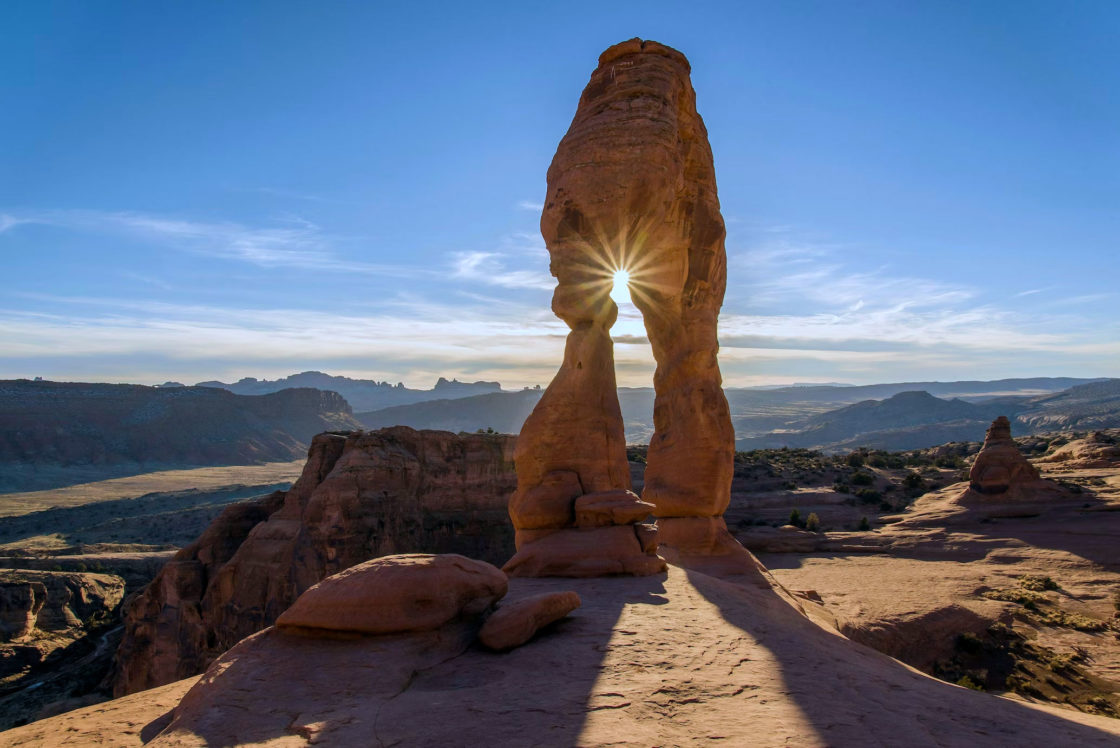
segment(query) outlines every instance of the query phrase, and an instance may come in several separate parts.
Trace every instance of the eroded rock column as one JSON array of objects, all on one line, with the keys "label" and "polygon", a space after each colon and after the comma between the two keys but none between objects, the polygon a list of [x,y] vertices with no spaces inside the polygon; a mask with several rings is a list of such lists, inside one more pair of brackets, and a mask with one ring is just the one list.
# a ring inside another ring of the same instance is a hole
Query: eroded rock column
[{"label": "eroded rock column", "polygon": [[[562,367],[522,430],[517,449],[518,490],[510,504],[520,550],[506,567],[511,574],[580,575],[606,573],[651,573],[660,569],[653,528],[636,523],[647,508],[630,494],[622,420],[616,396],[612,342],[608,334],[618,312],[609,295],[615,270],[627,270],[633,300],[642,312],[656,362],[655,435],[650,446],[643,498],[658,517],[662,542],[688,553],[720,553],[731,539],[721,518],[729,500],[733,463],[733,433],[717,361],[716,324],[725,289],[724,223],[720,214],[711,151],[689,78],[690,67],[682,53],[655,42],[632,39],[603,52],[548,172],[548,191],[541,224],[557,283],[552,310],[571,327]],[[601,507],[594,510],[594,522],[580,507]]]}]

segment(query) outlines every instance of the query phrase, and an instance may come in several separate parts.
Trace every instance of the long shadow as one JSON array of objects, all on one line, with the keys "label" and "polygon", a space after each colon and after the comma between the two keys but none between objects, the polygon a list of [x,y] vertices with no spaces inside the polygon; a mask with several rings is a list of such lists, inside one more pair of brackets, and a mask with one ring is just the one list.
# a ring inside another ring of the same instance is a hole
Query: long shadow
[{"label": "long shadow", "polygon": [[452,626],[426,634],[338,639],[306,638],[269,629],[239,644],[210,668],[221,673],[206,689],[198,688],[184,699],[169,727],[164,714],[142,730],[146,740],[182,734],[215,748],[296,736],[331,746],[425,745],[577,746],[588,711],[604,707],[594,702],[612,697],[595,693],[610,648],[634,644],[617,626],[624,608],[666,604],[664,574],[645,578],[549,579],[512,579],[506,602],[544,592],[577,589],[583,604],[567,618],[542,629],[531,642],[506,653],[489,652],[473,642],[477,628]]},{"label": "long shadow", "polygon": [[812,622],[774,592],[740,585],[733,578],[721,579],[688,570],[688,578],[697,591],[718,608],[724,620],[747,634],[773,663],[781,677],[780,691],[792,700],[815,733],[813,744],[830,746],[967,745],[1118,745],[1118,736],[996,696],[968,690],[929,678],[874,650],[836,636]]}]

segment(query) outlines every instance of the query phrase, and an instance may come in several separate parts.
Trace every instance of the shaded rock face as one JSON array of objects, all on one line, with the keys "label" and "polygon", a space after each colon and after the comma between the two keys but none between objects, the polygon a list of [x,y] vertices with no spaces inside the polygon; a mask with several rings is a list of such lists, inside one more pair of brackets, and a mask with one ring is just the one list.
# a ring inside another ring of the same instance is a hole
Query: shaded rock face
[{"label": "shaded rock face", "polygon": [[459,435],[397,427],[374,432],[328,433],[314,437],[303,473],[290,490],[229,507],[195,543],[179,552],[145,591],[132,601],[125,613],[126,631],[119,651],[114,691],[119,696],[203,672],[213,659],[245,637],[272,624],[304,591],[331,575],[380,555],[419,551],[461,554],[498,562],[508,557],[513,544],[505,508],[516,481],[513,465],[514,437],[495,435]]},{"label": "shaded rock face", "polygon": [[[596,570],[594,550],[571,574],[616,573],[621,558],[625,573],[648,574],[664,568],[652,560],[657,545],[607,531],[612,527],[577,528],[576,503],[585,494],[628,491],[630,484],[622,419],[616,393],[611,329],[618,311],[610,296],[615,270],[627,270],[634,304],[641,310],[656,361],[654,423],[642,499],[652,505],[658,518],[720,517],[728,504],[733,470],[733,432],[717,361],[716,322],[726,286],[725,226],[719,210],[711,150],[689,78],[690,67],[682,53],[655,42],[632,39],[604,51],[584,91],[574,119],[548,170],[548,191],[540,227],[551,257],[550,271],[558,280],[551,309],[571,327],[561,368],[522,429],[517,448],[518,489],[509,510],[518,534],[519,553],[506,571],[530,575],[538,567],[532,546],[547,536],[553,548],[602,546],[611,562]],[[566,541],[550,537],[557,532],[600,536]],[[619,511],[618,524],[630,524],[635,511]],[[554,563],[549,573],[564,574]]]},{"label": "shaded rock face", "polygon": [[67,634],[95,623],[108,620],[124,598],[124,582],[119,577],[103,574],[57,572],[22,570],[2,570],[0,574],[0,641],[19,641],[41,636],[57,636]]},{"label": "shaded rock face", "polygon": [[1009,420],[1004,416],[999,416],[991,425],[987,431],[984,443],[974,462],[969,474],[970,486],[973,490],[986,495],[999,495],[1008,493],[1012,488],[1040,480],[1039,471],[1022,455],[1011,436]]}]

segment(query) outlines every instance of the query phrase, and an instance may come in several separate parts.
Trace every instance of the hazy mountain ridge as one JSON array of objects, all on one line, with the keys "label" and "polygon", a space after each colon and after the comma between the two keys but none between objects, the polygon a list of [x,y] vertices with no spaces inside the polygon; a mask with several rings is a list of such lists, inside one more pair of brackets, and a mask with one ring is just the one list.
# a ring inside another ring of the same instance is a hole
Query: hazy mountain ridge
[{"label": "hazy mountain ridge", "polygon": [[61,484],[50,477],[69,467],[103,469],[109,474],[130,474],[129,465],[143,473],[142,466],[203,466],[291,460],[303,456],[312,436],[323,431],[359,428],[348,403],[337,393],[303,388],[255,396],[238,395],[219,389],[202,387],[160,388],[137,385],[97,384],[10,380],[0,384],[0,491],[30,490]]},{"label": "hazy mountain ridge", "polygon": [[[924,383],[894,383],[854,386],[817,385],[776,388],[727,388],[726,392],[739,445],[794,446],[790,433],[812,428],[823,434],[827,415],[847,407],[855,407],[851,414],[853,425],[832,427],[830,441],[845,441],[868,432],[905,428],[909,433],[904,449],[918,448],[959,438],[955,436],[927,444],[921,430],[929,424],[963,421],[953,428],[938,428],[937,433],[968,434],[967,438],[976,439],[975,428],[981,423],[980,435],[995,415],[1011,415],[1025,409],[1022,404],[1035,398],[1051,398],[1073,386],[1095,387],[1118,381],[1068,378],[1021,378],[1000,380]],[[358,413],[354,416],[368,428],[396,425],[463,431],[491,428],[504,433],[517,433],[542,393],[536,389],[518,393],[508,392]],[[618,388],[618,394],[629,443],[648,443],[653,431],[652,415],[654,398],[653,388]],[[911,393],[885,409],[876,409],[873,404],[906,393]],[[925,386],[940,392],[960,393],[950,401],[936,397]]]},{"label": "hazy mountain ridge", "polygon": [[196,387],[203,387],[223,389],[242,395],[262,395],[293,388],[311,388],[337,393],[343,397],[355,411],[368,411],[438,399],[454,399],[501,391],[500,383],[484,381],[461,382],[440,377],[432,390],[409,389],[401,383],[393,384],[386,381],[355,379],[343,376],[336,376],[316,371],[307,371],[274,380],[260,380],[250,377],[229,384],[214,380],[198,383]]}]

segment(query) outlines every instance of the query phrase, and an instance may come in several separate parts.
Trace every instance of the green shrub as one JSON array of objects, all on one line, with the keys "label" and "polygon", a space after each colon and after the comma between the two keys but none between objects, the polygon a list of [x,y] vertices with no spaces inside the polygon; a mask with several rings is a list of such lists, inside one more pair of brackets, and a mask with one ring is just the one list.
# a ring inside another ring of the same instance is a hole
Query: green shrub
[{"label": "green shrub", "polygon": [[956,681],[956,685],[964,687],[972,690],[981,691],[986,690],[980,684],[973,680],[968,674],[962,676]]},{"label": "green shrub", "polygon": [[852,467],[862,467],[865,463],[865,459],[862,453],[854,452],[848,455],[846,459],[848,465]]},{"label": "green shrub", "polygon": [[856,472],[849,478],[852,485],[868,486],[874,484],[874,476],[868,473],[860,472]]},{"label": "green shrub", "polygon": [[1026,590],[1039,592],[1049,590],[1059,590],[1060,588],[1058,584],[1048,576],[1024,575],[1019,579],[1019,583],[1022,588]]},{"label": "green shrub", "polygon": [[868,488],[861,488],[856,491],[855,494],[863,503],[876,503],[882,500],[882,494],[878,491]]},{"label": "green shrub", "polygon": [[801,516],[799,509],[795,508],[791,511],[788,524],[799,527],[801,527],[803,522]]},{"label": "green shrub", "polygon": [[863,531],[870,531],[870,524],[867,517],[863,516],[860,520],[858,530]]},{"label": "green shrub", "polygon": [[820,519],[816,513],[810,513],[807,518],[805,524],[805,529],[806,529],[812,532],[818,532],[820,529]]}]

